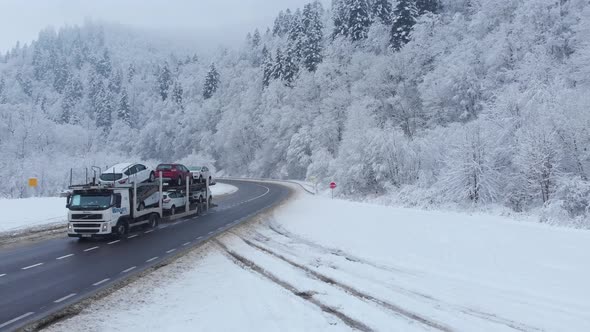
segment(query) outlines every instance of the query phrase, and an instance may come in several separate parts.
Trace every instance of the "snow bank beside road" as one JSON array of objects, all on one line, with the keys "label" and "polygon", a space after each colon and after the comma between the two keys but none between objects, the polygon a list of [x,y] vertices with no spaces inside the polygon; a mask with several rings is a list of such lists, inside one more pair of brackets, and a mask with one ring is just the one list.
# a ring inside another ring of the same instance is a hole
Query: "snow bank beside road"
[{"label": "snow bank beside road", "polygon": [[67,211],[65,207],[66,203],[65,198],[53,197],[43,197],[41,198],[11,199],[4,199],[0,200],[0,210],[2,214],[0,217],[0,233],[15,231],[20,229],[57,223],[66,221]]},{"label": "snow bank beside road", "polygon": [[238,190],[238,188],[232,185],[219,182],[209,188],[211,188],[211,193],[214,197],[218,196],[227,195],[234,193]]}]

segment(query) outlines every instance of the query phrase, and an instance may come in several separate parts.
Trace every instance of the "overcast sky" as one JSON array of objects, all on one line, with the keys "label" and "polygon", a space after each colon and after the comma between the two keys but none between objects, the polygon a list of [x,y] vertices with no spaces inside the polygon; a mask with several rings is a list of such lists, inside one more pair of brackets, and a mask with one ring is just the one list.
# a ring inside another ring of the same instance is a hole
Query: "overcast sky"
[{"label": "overcast sky", "polygon": [[[64,25],[82,24],[86,19],[101,20],[131,25],[141,28],[155,29],[161,31],[182,31],[188,34],[194,33],[198,40],[213,35],[221,44],[226,45],[244,39],[245,34],[257,27],[270,26],[279,10],[287,8],[298,8],[313,0],[146,0],[0,0],[0,51],[4,52],[14,46],[18,40],[22,43],[36,39],[37,33],[45,27],[50,26],[57,28]],[[326,9],[331,0],[321,0]]]}]

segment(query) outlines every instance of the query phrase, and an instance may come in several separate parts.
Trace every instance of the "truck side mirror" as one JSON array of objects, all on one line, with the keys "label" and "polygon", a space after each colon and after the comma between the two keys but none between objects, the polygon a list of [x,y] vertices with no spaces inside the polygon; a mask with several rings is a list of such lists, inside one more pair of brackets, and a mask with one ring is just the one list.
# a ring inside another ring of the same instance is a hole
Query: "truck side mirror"
[{"label": "truck side mirror", "polygon": [[66,208],[69,209],[71,205],[71,195],[67,195],[69,196],[66,196]]}]

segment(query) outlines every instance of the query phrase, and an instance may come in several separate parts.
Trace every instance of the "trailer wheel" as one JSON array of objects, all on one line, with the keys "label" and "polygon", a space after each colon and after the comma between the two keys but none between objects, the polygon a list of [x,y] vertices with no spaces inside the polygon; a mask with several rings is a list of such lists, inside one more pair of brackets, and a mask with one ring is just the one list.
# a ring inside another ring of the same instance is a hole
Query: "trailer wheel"
[{"label": "trailer wheel", "polygon": [[171,215],[175,215],[176,213],[176,207],[173,205],[170,210],[171,214]]},{"label": "trailer wheel", "polygon": [[178,177],[177,185],[180,186],[182,185],[182,178],[180,177]]},{"label": "trailer wheel", "polygon": [[154,172],[151,172],[149,178],[148,182],[149,180],[150,184],[151,182],[155,182],[155,176]]},{"label": "trailer wheel", "polygon": [[125,220],[121,220],[117,223],[116,228],[116,235],[120,238],[124,237],[129,231],[129,225],[127,221]]}]

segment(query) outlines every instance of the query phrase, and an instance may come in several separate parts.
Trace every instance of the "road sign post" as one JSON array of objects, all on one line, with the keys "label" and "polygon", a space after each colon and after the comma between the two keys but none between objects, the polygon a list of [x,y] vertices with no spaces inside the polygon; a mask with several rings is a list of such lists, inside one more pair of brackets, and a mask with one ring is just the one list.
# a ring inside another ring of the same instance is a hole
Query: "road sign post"
[{"label": "road sign post", "polygon": [[38,180],[36,177],[32,177],[28,179],[28,181],[29,195],[34,196],[38,195],[37,194]]},{"label": "road sign post", "polygon": [[335,182],[331,182],[330,185],[330,187],[332,195],[332,200],[333,198],[334,195],[333,194],[334,190],[337,186]]}]

